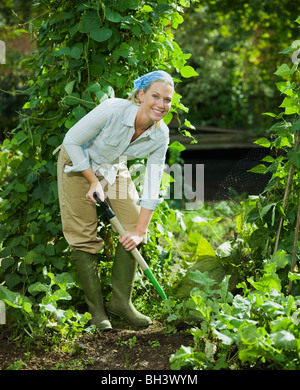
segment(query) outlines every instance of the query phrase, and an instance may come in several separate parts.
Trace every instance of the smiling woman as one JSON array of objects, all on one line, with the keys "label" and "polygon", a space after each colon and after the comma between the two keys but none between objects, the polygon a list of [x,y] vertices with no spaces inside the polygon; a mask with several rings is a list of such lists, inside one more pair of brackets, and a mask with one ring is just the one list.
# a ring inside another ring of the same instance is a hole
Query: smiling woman
[{"label": "smiling woman", "polygon": [[[130,323],[137,326],[148,326],[151,322],[150,318],[138,312],[131,303],[131,295],[136,267],[136,262],[130,251],[138,245],[147,241],[147,231],[154,209],[163,200],[159,198],[159,191],[169,139],[169,129],[162,119],[169,112],[174,92],[173,80],[169,74],[163,71],[154,71],[135,80],[133,95],[128,99],[111,98],[104,101],[75,124],[66,134],[58,158],[58,186],[63,232],[66,239],[72,249],[71,257],[77,268],[82,286],[92,317],[92,322],[101,330],[111,329],[111,325],[104,309],[100,281],[96,272],[97,266],[97,252],[103,248],[104,242],[97,234],[97,221],[96,201],[92,195],[96,192],[102,201],[106,197],[112,209],[125,230],[125,234],[118,241],[111,277],[113,290],[111,299],[107,309],[109,313],[124,317]],[[143,194],[140,200],[126,166],[121,160],[125,158],[127,160],[147,157]]]}]

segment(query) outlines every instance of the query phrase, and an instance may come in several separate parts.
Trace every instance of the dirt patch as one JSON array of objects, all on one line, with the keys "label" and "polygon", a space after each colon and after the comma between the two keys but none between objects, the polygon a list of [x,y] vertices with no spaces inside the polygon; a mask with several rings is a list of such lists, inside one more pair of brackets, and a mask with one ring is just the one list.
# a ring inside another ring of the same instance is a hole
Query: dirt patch
[{"label": "dirt patch", "polygon": [[124,325],[116,325],[112,331],[99,334],[83,335],[67,347],[65,352],[62,347],[58,350],[48,350],[38,345],[30,345],[29,348],[19,342],[12,342],[4,334],[0,334],[0,369],[4,370],[8,369],[25,370],[170,370],[169,358],[174,353],[183,345],[187,346],[192,344],[192,335],[187,331],[178,331],[176,334],[166,335],[164,326],[155,323],[144,329],[129,329]]}]

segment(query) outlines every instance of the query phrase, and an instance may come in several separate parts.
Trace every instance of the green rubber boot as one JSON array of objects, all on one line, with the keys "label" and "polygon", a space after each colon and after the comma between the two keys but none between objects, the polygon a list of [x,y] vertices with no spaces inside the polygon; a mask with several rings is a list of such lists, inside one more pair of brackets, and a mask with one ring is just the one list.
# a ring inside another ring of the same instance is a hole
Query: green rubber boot
[{"label": "green rubber boot", "polygon": [[112,328],[111,324],[105,312],[103,302],[102,292],[101,287],[101,283],[98,275],[97,264],[97,255],[96,255],[78,250],[72,252],[71,258],[74,262],[76,266],[79,276],[80,281],[85,297],[86,302],[88,306],[90,314],[92,315],[91,323],[95,325],[99,330],[104,331],[111,330]]},{"label": "green rubber boot", "polygon": [[111,275],[112,285],[112,296],[107,308],[108,313],[113,315],[120,316],[126,320],[131,325],[143,327],[149,326],[152,322],[150,318],[142,314],[136,310],[131,301],[131,297],[137,264],[136,261],[130,252],[126,251],[122,244],[118,243],[117,247]]}]

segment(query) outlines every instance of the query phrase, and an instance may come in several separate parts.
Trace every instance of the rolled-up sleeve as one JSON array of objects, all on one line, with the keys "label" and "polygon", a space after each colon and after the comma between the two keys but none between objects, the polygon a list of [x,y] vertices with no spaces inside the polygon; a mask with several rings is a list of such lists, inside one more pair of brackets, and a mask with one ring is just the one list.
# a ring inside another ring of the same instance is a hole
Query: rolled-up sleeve
[{"label": "rolled-up sleeve", "polygon": [[65,171],[68,172],[84,171],[91,166],[88,151],[84,146],[92,139],[96,137],[104,126],[110,115],[110,111],[104,102],[91,111],[76,123],[67,133],[64,139],[63,144],[74,166],[66,166]]},{"label": "rolled-up sleeve", "polygon": [[168,146],[168,140],[165,142],[161,146],[148,156],[147,164],[146,169],[144,181],[144,188],[142,196],[136,203],[146,209],[155,210],[156,207],[164,201],[164,199],[159,197],[160,186],[165,164],[165,159]]}]

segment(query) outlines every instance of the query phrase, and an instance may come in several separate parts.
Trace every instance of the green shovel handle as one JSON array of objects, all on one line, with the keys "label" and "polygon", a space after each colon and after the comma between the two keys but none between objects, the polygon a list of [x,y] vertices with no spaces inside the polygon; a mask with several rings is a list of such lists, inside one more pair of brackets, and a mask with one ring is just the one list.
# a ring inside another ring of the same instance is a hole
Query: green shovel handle
[{"label": "green shovel handle", "polygon": [[[136,247],[131,252],[134,257],[137,261],[144,273],[148,278],[155,288],[163,300],[167,299],[165,294],[149,267],[140,253]],[[104,212],[109,219],[111,224],[116,231],[122,236],[125,234],[125,231],[106,200],[105,199],[103,203],[100,198],[96,192],[92,195],[97,202],[102,208]]]}]

